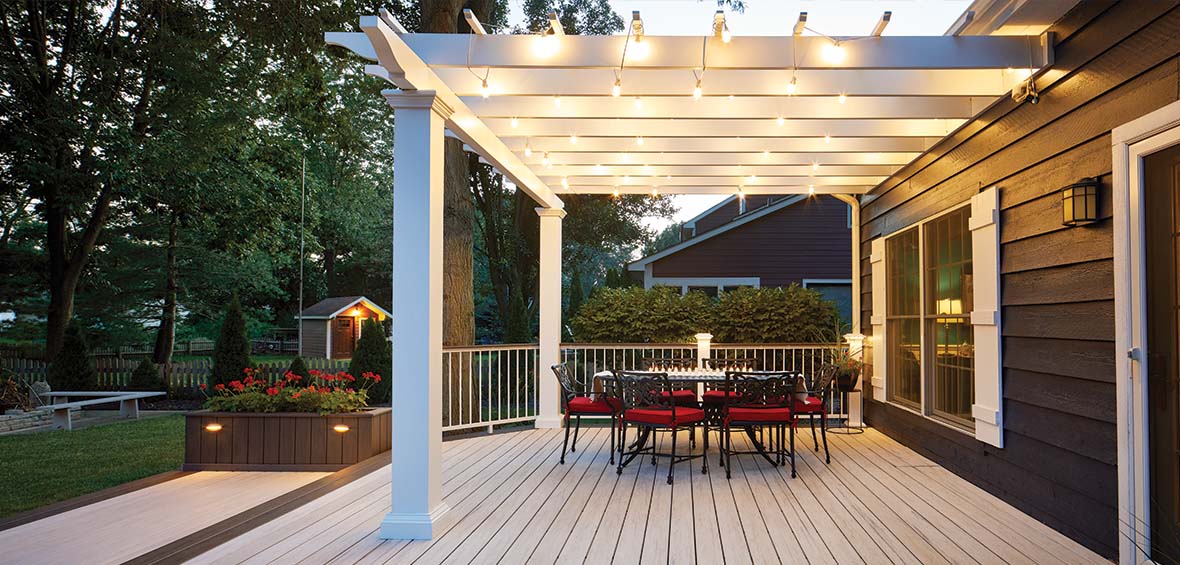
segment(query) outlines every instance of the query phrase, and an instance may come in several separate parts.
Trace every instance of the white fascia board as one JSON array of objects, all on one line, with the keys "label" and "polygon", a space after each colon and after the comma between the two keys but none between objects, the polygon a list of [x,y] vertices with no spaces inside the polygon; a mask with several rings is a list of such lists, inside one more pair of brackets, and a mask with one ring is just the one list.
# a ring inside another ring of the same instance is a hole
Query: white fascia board
[{"label": "white fascia board", "polygon": [[737,198],[736,194],[723,199],[716,204],[689,220],[683,223],[684,228],[685,227],[695,228],[695,223],[701,219],[719,210]]}]

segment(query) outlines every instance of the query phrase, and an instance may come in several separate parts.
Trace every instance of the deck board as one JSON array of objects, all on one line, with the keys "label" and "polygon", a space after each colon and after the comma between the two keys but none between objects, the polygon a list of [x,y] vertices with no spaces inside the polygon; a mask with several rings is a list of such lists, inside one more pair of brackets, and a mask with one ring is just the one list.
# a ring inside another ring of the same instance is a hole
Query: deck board
[{"label": "deck board", "polygon": [[[443,498],[452,509],[442,518],[434,541],[388,541],[377,538],[380,521],[389,511],[390,473],[388,465],[194,558],[191,563],[771,563],[1107,563],[1100,556],[873,430],[857,436],[830,436],[832,465],[811,449],[809,433],[798,438],[797,477],[753,455],[734,456],[731,480],[718,462],[714,435],[708,474],[702,474],[700,458],[676,466],[674,484],[667,485],[667,461],[636,460],[619,475],[609,464],[609,429],[583,429],[577,453],[568,454],[565,466],[556,464],[562,440],[559,430],[532,430],[447,442],[443,450]],[[228,484],[211,472],[186,477],[53,517],[0,533],[0,541],[18,562],[100,562],[125,560],[195,529],[194,514],[207,522],[268,497],[275,481],[288,474],[236,474]],[[111,517],[146,514],[154,537],[147,543],[140,529],[132,536]],[[87,546],[61,541],[61,531],[80,532]],[[91,522],[83,529],[62,520],[84,517]],[[659,433],[661,451],[667,451],[672,437]],[[735,434],[735,448],[749,449],[748,440]],[[688,449],[687,434],[679,434],[678,451]]]}]

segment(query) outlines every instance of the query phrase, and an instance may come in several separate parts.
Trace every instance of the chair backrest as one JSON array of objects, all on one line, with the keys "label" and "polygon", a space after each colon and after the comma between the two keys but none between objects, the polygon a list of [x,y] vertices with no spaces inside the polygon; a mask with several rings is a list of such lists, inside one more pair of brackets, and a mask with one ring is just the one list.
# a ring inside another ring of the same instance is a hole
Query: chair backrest
[{"label": "chair backrest", "polygon": [[795,393],[802,390],[802,375],[790,372],[734,371],[726,371],[725,388],[734,394],[725,396],[724,409],[735,406],[758,408],[773,408],[790,406]]},{"label": "chair backrest", "polygon": [[644,408],[656,408],[674,410],[675,404],[671,395],[664,393],[673,389],[666,373],[654,372],[616,371],[614,380],[615,388],[615,396],[620,399],[623,409]]},{"label": "chair backrest", "polygon": [[667,371],[681,369],[691,369],[697,367],[697,362],[695,358],[643,358],[640,362],[640,369],[647,371]]},{"label": "chair backrest", "polygon": [[835,378],[839,371],[839,366],[832,364],[823,364],[818,371],[814,372],[812,377],[807,384],[808,393],[820,398],[826,405],[830,397]]},{"label": "chair backrest", "polygon": [[717,369],[729,371],[759,371],[761,368],[761,360],[752,358],[733,358],[729,359],[721,358],[708,358],[704,360],[704,366],[709,369]]},{"label": "chair backrest", "polygon": [[572,377],[565,363],[560,363],[551,366],[552,370],[560,383],[562,390],[563,405],[574,397],[583,394],[583,389],[579,383]]}]

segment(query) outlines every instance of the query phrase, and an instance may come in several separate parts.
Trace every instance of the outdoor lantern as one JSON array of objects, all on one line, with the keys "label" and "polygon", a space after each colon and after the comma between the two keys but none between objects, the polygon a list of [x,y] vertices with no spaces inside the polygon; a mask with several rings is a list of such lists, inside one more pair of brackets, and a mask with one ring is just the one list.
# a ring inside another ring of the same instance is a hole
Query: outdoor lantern
[{"label": "outdoor lantern", "polygon": [[1062,189],[1063,226],[1075,226],[1088,224],[1098,220],[1098,191],[1100,184],[1096,178],[1087,178]]}]

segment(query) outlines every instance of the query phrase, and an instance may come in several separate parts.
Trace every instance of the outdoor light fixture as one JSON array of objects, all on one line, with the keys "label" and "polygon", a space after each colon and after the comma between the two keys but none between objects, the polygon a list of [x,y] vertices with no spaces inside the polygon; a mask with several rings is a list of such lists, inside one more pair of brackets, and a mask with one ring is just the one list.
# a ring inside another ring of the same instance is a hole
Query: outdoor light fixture
[{"label": "outdoor light fixture", "polygon": [[637,96],[636,96],[634,100],[634,102],[635,108],[640,109],[643,107],[643,102],[641,97]]},{"label": "outdoor light fixture", "polygon": [[814,185],[808,185],[808,194],[811,195],[815,195],[815,190]]},{"label": "outdoor light fixture", "polygon": [[620,198],[620,191],[619,191],[616,186],[612,194],[613,198],[617,199]]},{"label": "outdoor light fixture", "polygon": [[1070,226],[1077,226],[1092,223],[1098,221],[1098,191],[1101,183],[1095,178],[1087,178],[1065,187],[1062,190],[1063,225]]},{"label": "outdoor light fixture", "polygon": [[844,104],[846,102],[847,98],[846,94],[841,92],[838,96],[838,101],[840,104]]},{"label": "outdoor light fixture", "polygon": [[566,189],[570,188],[569,187],[569,182],[567,177],[563,177],[561,181],[562,187]]},{"label": "outdoor light fixture", "polygon": [[785,118],[782,116],[777,116],[776,121],[777,125],[781,126],[785,124]]},{"label": "outdoor light fixture", "polygon": [[571,134],[569,138],[569,143],[572,145],[576,145],[578,141],[577,135],[575,134]]},{"label": "outdoor light fixture", "polygon": [[481,85],[480,89],[480,93],[482,98],[486,99],[490,97],[491,91],[488,82],[486,78],[484,78]]},{"label": "outdoor light fixture", "polygon": [[548,151],[543,154],[542,164],[547,167],[551,167],[551,163]]},{"label": "outdoor light fixture", "polygon": [[511,127],[515,129],[518,127],[519,123],[518,118],[514,117],[512,117],[510,123]]},{"label": "outdoor light fixture", "polygon": [[702,95],[702,83],[701,79],[697,79],[696,84],[693,90],[693,95],[692,93],[694,99],[700,99]]},{"label": "outdoor light fixture", "polygon": [[621,78],[616,78],[616,79],[612,87],[612,91],[611,92],[613,97],[619,97],[621,94]]},{"label": "outdoor light fixture", "polygon": [[637,136],[635,140],[636,145],[641,146],[645,145],[644,144],[644,140],[642,136]]},{"label": "outdoor light fixture", "polygon": [[831,136],[827,134],[824,137],[824,141],[826,144],[830,144],[831,142]]},{"label": "outdoor light fixture", "polygon": [[630,47],[631,53],[636,59],[642,59],[646,57],[648,53],[648,44],[643,41],[644,37],[644,26],[639,11],[632,11],[631,35],[634,39],[633,43]]},{"label": "outdoor light fixture", "polygon": [[211,432],[217,432],[223,429],[222,425],[218,423],[210,423],[205,426],[205,430]]},{"label": "outdoor light fixture", "polygon": [[342,424],[338,424],[333,426],[333,430],[338,433],[344,433],[350,431],[350,426]]},{"label": "outdoor light fixture", "polygon": [[528,141],[526,139],[526,145],[524,149],[524,153],[525,157],[531,157],[532,153],[531,147]]},{"label": "outdoor light fixture", "polygon": [[790,96],[794,96],[797,92],[797,78],[793,75],[790,81],[787,86],[787,94]]},{"label": "outdoor light fixture", "polygon": [[555,107],[561,107],[561,99],[560,95],[554,95],[553,100]]},{"label": "outdoor light fixture", "polygon": [[731,34],[726,22],[725,13],[721,10],[715,11],[713,26],[714,37],[722,40],[723,43],[729,43],[731,40]]},{"label": "outdoor light fixture", "polygon": [[846,56],[845,49],[836,41],[824,44],[821,52],[824,59],[827,63],[837,64],[843,62]]}]

